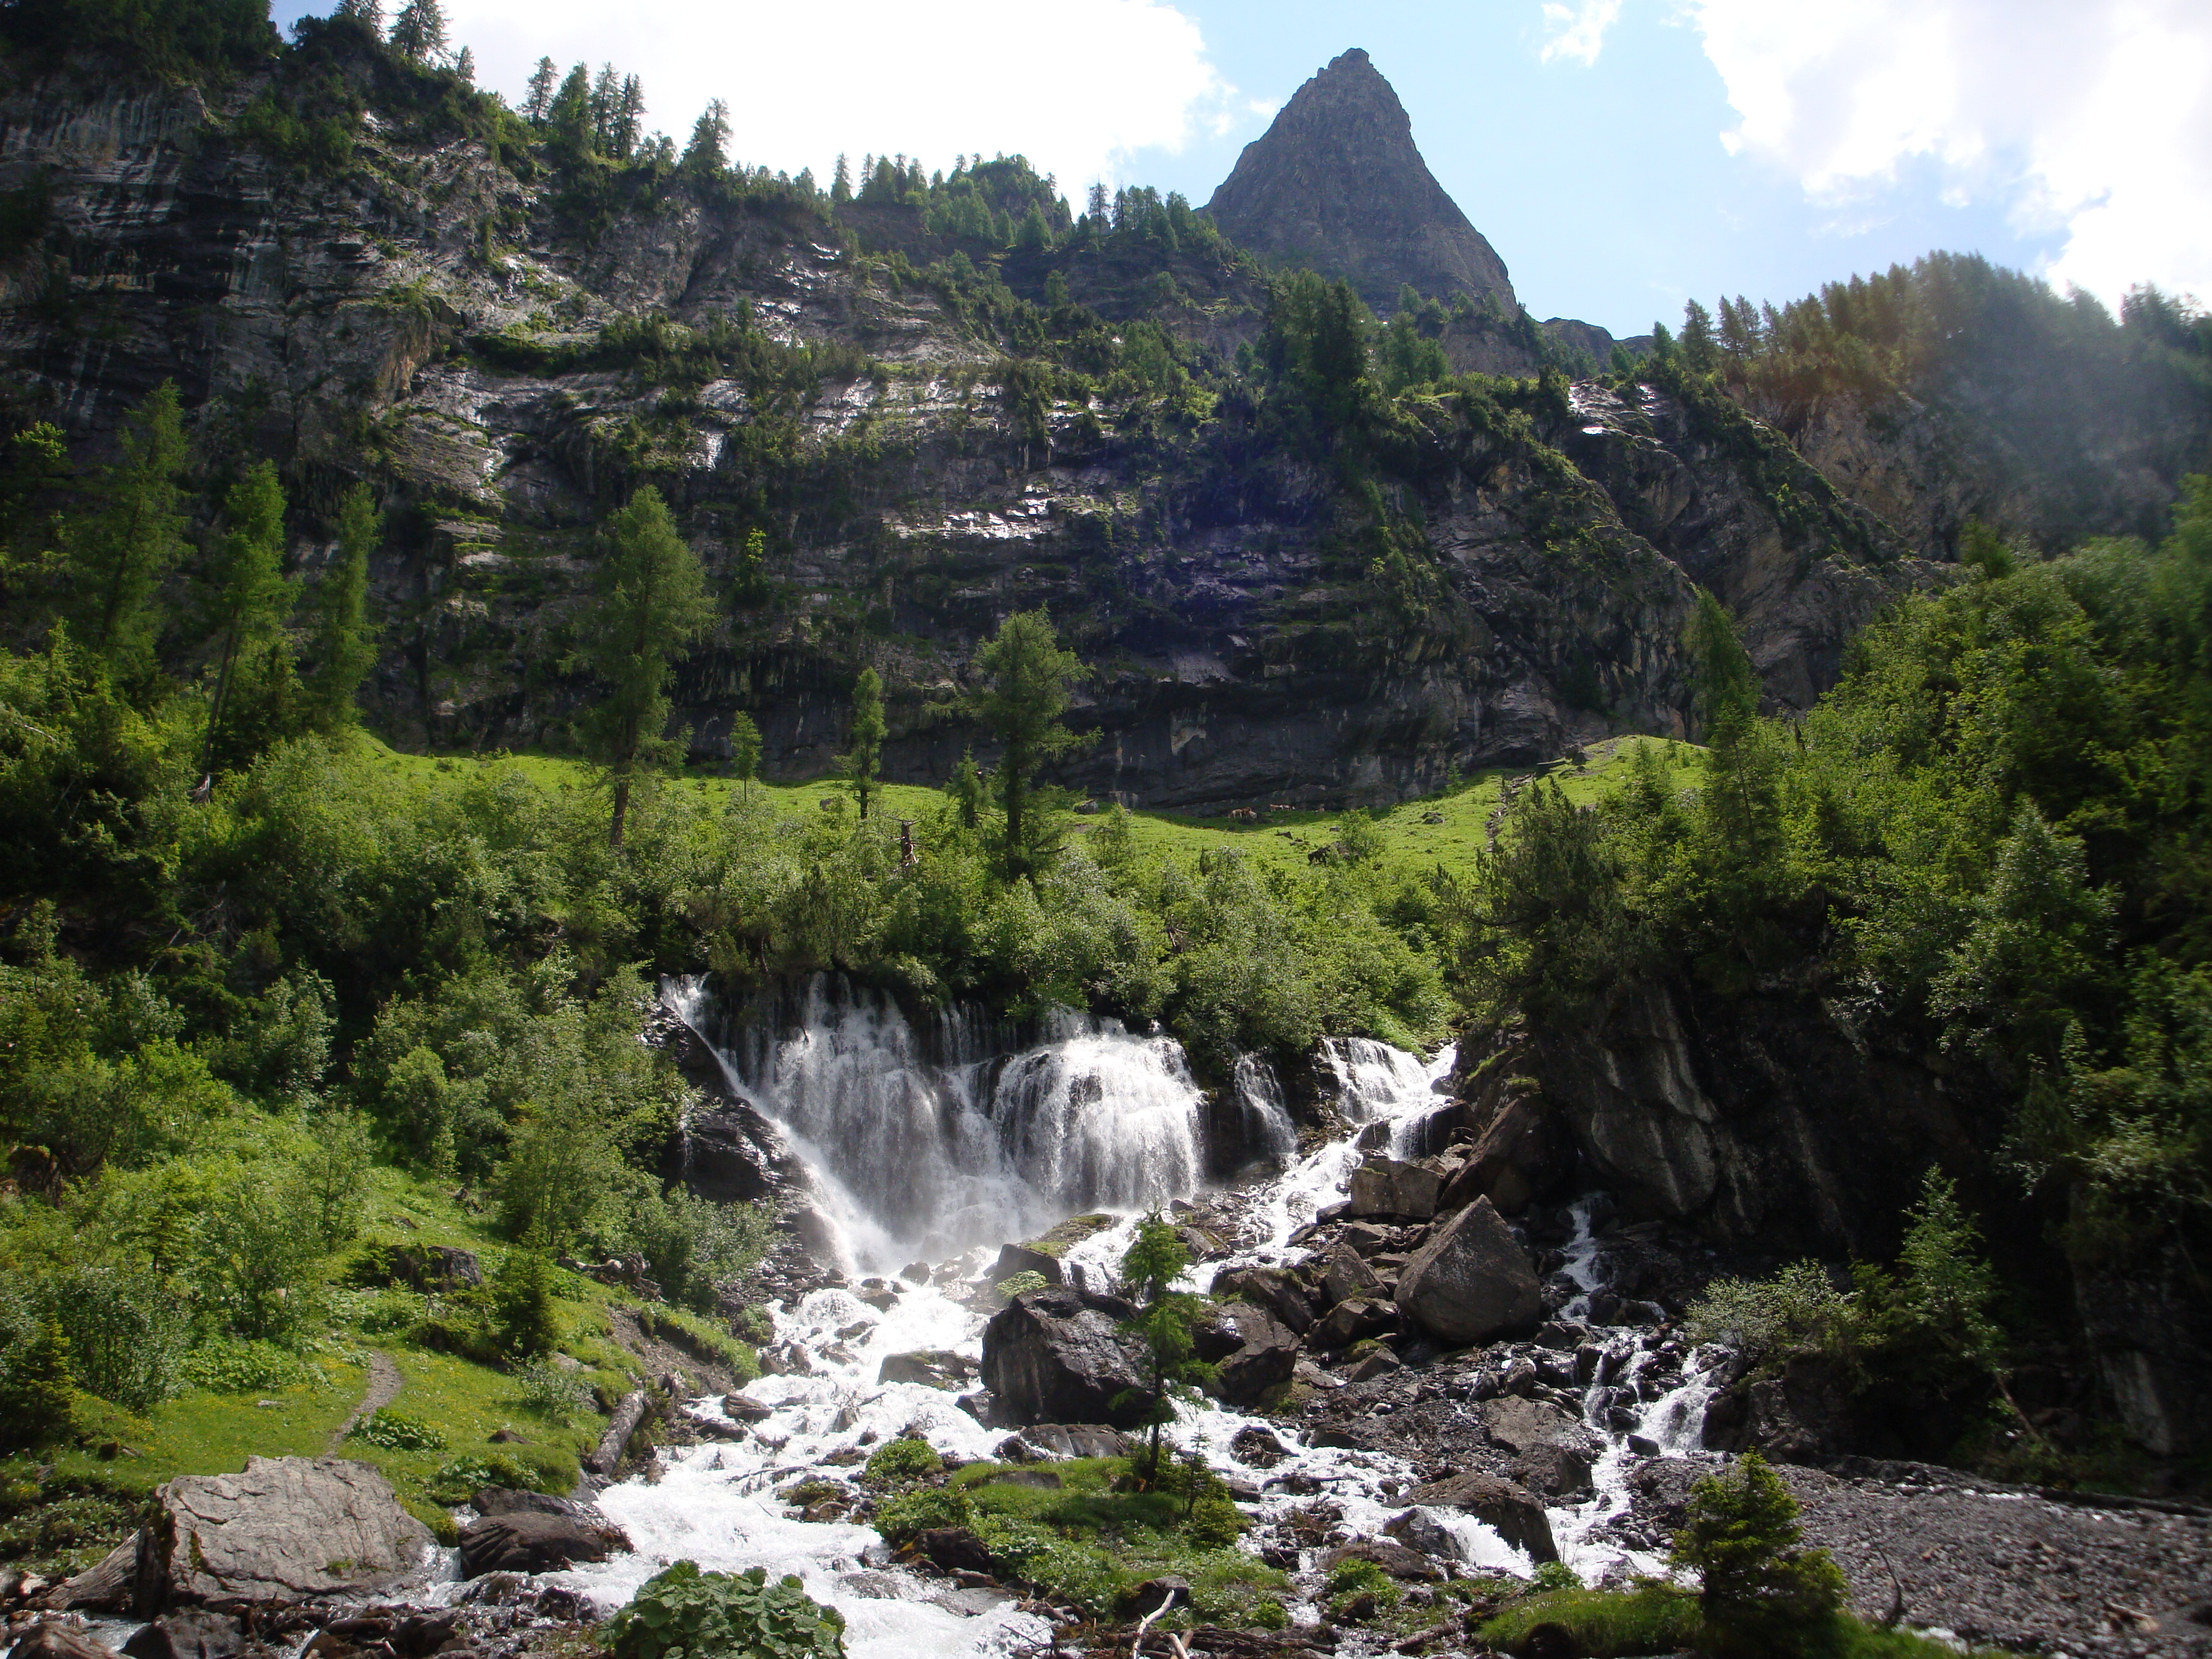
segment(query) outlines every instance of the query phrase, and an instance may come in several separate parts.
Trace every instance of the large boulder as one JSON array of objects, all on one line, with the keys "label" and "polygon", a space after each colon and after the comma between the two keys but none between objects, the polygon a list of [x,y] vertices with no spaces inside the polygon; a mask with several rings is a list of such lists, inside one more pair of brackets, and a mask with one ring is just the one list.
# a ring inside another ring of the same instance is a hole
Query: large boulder
[{"label": "large boulder", "polygon": [[137,1538],[116,1548],[99,1562],[46,1593],[37,1602],[43,1610],[118,1613],[130,1612],[136,1602],[140,1543]]},{"label": "large boulder", "polygon": [[1374,1270],[1348,1242],[1340,1239],[1333,1246],[1325,1263],[1322,1282],[1324,1293],[1332,1306],[1353,1299],[1382,1294],[1382,1281]]},{"label": "large boulder", "polygon": [[993,1454],[999,1461],[1008,1462],[1063,1462],[1080,1458],[1104,1458],[1128,1455],[1131,1443],[1121,1432],[1100,1425],[1041,1424],[1030,1425],[999,1443]]},{"label": "large boulder", "polygon": [[1537,1565],[1559,1559],[1544,1505],[1535,1495],[1514,1482],[1486,1474],[1469,1473],[1417,1486],[1405,1497],[1413,1504],[1459,1510],[1491,1526],[1509,1545],[1524,1550]]},{"label": "large boulder", "polygon": [[1315,1346],[1327,1350],[1344,1348],[1365,1339],[1389,1331],[1399,1324],[1399,1312],[1393,1304],[1378,1297],[1356,1297],[1338,1304],[1316,1328],[1311,1339]]},{"label": "large boulder", "polygon": [[1218,1322],[1231,1328],[1241,1340],[1235,1350],[1215,1361],[1215,1391],[1223,1401],[1235,1407],[1256,1404],[1268,1390],[1291,1380],[1299,1351],[1298,1336],[1264,1309],[1245,1303],[1230,1303],[1218,1309]]},{"label": "large boulder", "polygon": [[141,1626],[120,1650],[128,1659],[229,1659],[246,1644],[241,1621],[234,1616],[205,1608],[183,1608]]},{"label": "large boulder", "polygon": [[1127,1304],[1063,1286],[1019,1294],[988,1322],[982,1334],[982,1382],[993,1397],[997,1420],[1011,1428],[1041,1423],[1103,1423],[1119,1427],[1134,1427],[1149,1415],[1150,1401],[1137,1338],[1123,1329],[1116,1311]]},{"label": "large boulder", "polygon": [[1394,1298],[1400,1311],[1442,1341],[1456,1345],[1484,1342],[1507,1333],[1534,1328],[1545,1316],[1539,1281],[1522,1249],[1487,1199],[1480,1199],[1435,1229],[1401,1272]]},{"label": "large boulder", "polygon": [[516,1509],[507,1512],[483,1516],[469,1524],[460,1534],[459,1551],[464,1577],[473,1579],[495,1571],[532,1573],[556,1571],[579,1562],[599,1562],[617,1551],[627,1552],[631,1547],[626,1534],[603,1516]]},{"label": "large boulder", "polygon": [[146,1613],[178,1602],[241,1603],[325,1597],[385,1588],[422,1571],[431,1534],[398,1504],[384,1476],[367,1464],[340,1459],[255,1456],[240,1474],[179,1478],[160,1488],[156,1522],[142,1539],[137,1567],[140,1611]]},{"label": "large boulder", "polygon": [[1211,1291],[1217,1297],[1243,1301],[1264,1308],[1291,1331],[1302,1334],[1311,1328],[1318,1317],[1311,1300],[1296,1273],[1281,1267],[1255,1267],[1221,1273],[1214,1279]]},{"label": "large boulder", "polygon": [[1519,1214],[1533,1199],[1548,1197],[1569,1182],[1574,1172],[1577,1154],[1573,1139],[1537,1098],[1523,1096],[1508,1101],[1497,1113],[1474,1150],[1443,1188],[1438,1206],[1445,1212],[1462,1207],[1484,1196],[1503,1214]]},{"label": "large boulder", "polygon": [[994,1285],[1023,1273],[1034,1271],[1053,1285],[1063,1283],[1064,1272],[1058,1256],[1026,1244],[1010,1243],[1002,1246],[1000,1255],[986,1275],[987,1282]]},{"label": "large boulder", "polygon": [[61,1620],[51,1618],[43,1620],[19,1638],[10,1650],[7,1659],[113,1659],[113,1651],[87,1631]]},{"label": "large boulder", "polygon": [[1371,1156],[1352,1172],[1349,1188],[1350,1215],[1353,1217],[1382,1216],[1425,1221],[1436,1214],[1442,1182],[1436,1172],[1419,1165],[1388,1158]]},{"label": "large boulder", "polygon": [[886,1355],[878,1366],[878,1383],[906,1382],[955,1391],[967,1387],[976,1376],[976,1362],[953,1350],[920,1350]]}]

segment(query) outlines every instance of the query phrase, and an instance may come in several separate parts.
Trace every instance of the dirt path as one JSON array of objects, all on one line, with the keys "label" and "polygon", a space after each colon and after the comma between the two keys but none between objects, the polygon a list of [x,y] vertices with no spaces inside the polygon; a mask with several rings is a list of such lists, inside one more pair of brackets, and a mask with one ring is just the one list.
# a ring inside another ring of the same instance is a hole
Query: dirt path
[{"label": "dirt path", "polygon": [[346,1437],[356,1424],[392,1402],[404,1389],[404,1378],[392,1360],[386,1354],[378,1351],[370,1355],[368,1382],[364,1395],[350,1415],[331,1435],[325,1455],[336,1455]]}]

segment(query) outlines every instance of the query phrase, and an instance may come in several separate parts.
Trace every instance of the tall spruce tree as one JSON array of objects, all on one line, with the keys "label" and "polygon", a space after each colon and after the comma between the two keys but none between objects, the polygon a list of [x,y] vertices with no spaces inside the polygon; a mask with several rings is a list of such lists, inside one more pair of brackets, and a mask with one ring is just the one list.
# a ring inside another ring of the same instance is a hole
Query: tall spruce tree
[{"label": "tall spruce tree", "polygon": [[718,99],[712,100],[697,119],[680,163],[684,172],[700,177],[719,176],[726,166],[726,147],[731,130],[726,103]]},{"label": "tall spruce tree", "polygon": [[759,775],[763,757],[763,740],[757,724],[749,713],[738,710],[731,717],[730,733],[731,754],[729,766],[730,775],[740,781],[744,799],[750,800],[750,785]]},{"label": "tall spruce tree", "polygon": [[392,48],[416,64],[429,64],[446,58],[449,50],[447,22],[440,0],[408,0],[393,21],[389,38]]},{"label": "tall spruce tree", "polygon": [[886,728],[880,677],[873,667],[866,667],[857,678],[854,694],[850,746],[839,763],[856,800],[860,819],[866,820],[871,802],[878,787],[877,778]]},{"label": "tall spruce tree", "polygon": [[227,720],[231,716],[241,666],[256,648],[276,642],[293,596],[283,573],[285,499],[274,461],[264,460],[247,469],[226,497],[227,527],[216,565],[212,611],[217,621],[217,677],[208,721],[202,771],[211,777]]},{"label": "tall spruce tree", "polygon": [[89,648],[119,678],[149,666],[159,622],[155,602],[161,585],[185,549],[183,475],[186,457],[179,394],[173,381],[163,381],[126,416],[118,436],[120,458],[101,472],[95,488],[99,506],[85,534],[70,549],[79,628]]},{"label": "tall spruce tree", "polygon": [[650,485],[641,488],[609,524],[609,550],[602,576],[603,601],[585,655],[591,668],[609,685],[609,694],[584,722],[593,753],[606,771],[613,798],[609,841],[620,848],[638,769],[669,757],[678,747],[664,734],[670,707],[665,688],[673,663],[708,627],[713,615],[699,559],[680,536],[661,495]]},{"label": "tall spruce tree", "polygon": [[1037,861],[1036,824],[1031,811],[1036,769],[1043,762],[1075,746],[1081,739],[1061,724],[1073,684],[1086,672],[1076,654],[1060,647],[1045,611],[1011,614],[977,657],[986,687],[973,701],[973,711],[999,738],[1004,749],[997,775],[1004,820],[1003,860],[1009,876],[1030,873]]},{"label": "tall spruce tree", "polygon": [[541,56],[529,80],[523,114],[534,122],[544,122],[550,113],[559,76],[556,66],[550,56]]},{"label": "tall spruce tree", "polygon": [[314,588],[314,668],[311,683],[311,699],[317,726],[328,732],[345,729],[358,722],[358,690],[374,664],[376,651],[366,614],[369,557],[381,540],[382,520],[368,485],[357,483],[348,492],[340,507],[338,556]]}]

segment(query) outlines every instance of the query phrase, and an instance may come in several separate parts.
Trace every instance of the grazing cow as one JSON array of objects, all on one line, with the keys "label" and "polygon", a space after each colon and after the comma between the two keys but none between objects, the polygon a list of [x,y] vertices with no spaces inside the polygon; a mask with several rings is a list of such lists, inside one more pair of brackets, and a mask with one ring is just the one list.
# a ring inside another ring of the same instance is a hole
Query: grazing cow
[{"label": "grazing cow", "polygon": [[1287,811],[1296,810],[1291,804],[1271,804],[1267,809],[1270,812]]},{"label": "grazing cow", "polygon": [[1257,813],[1253,808],[1237,808],[1231,810],[1230,816],[1235,819],[1249,821],[1256,820]]}]

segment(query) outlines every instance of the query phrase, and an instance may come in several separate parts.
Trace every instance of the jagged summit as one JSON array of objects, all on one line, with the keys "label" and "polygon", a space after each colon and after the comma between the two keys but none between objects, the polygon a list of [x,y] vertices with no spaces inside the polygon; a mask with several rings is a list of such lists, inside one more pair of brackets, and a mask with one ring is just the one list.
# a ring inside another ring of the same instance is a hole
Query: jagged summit
[{"label": "jagged summit", "polygon": [[1493,295],[1510,316],[1517,304],[1504,263],[1430,173],[1412,137],[1409,118],[1393,89],[1362,49],[1352,48],[1334,59],[1288,100],[1266,133],[1244,149],[1231,176],[1216,191],[1206,210],[1237,243],[1261,253],[1347,278],[1370,304],[1388,305],[1407,283],[1426,295]]}]

